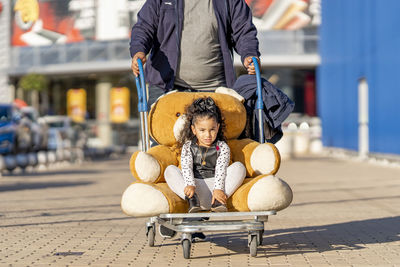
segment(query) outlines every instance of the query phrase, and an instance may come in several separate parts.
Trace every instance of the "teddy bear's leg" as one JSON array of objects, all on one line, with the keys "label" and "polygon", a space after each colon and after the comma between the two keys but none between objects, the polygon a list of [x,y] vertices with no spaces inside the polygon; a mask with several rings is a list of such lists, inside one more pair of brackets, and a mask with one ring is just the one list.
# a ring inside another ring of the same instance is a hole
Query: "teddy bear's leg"
[{"label": "teddy bear's leg", "polygon": [[170,189],[166,183],[152,184],[137,182],[135,182],[126,189],[122,196],[121,203],[121,207],[125,214],[136,217],[144,217],[155,216],[164,213],[171,213],[186,212],[188,208],[187,202],[183,200]]},{"label": "teddy bear's leg", "polygon": [[178,165],[178,161],[176,155],[172,152],[170,148],[166,146],[159,145],[154,147],[153,147],[146,152],[138,151],[133,154],[130,159],[130,167],[132,175],[139,180],[144,182],[153,183],[165,181],[163,175],[165,168],[169,165]]},{"label": "teddy bear's leg", "polygon": [[286,182],[279,178],[273,175],[269,175],[260,179],[252,185],[250,189],[247,197],[247,201],[249,210],[253,211],[268,210],[273,210],[278,211],[284,209],[289,206],[292,201],[293,197],[292,191],[290,187]]},{"label": "teddy bear's leg", "polygon": [[256,175],[267,174],[274,174],[278,171],[280,164],[280,156],[279,152],[273,144],[269,143],[265,143],[263,144],[259,144],[253,151],[250,158],[250,164]]},{"label": "teddy bear's leg", "polygon": [[247,177],[254,177],[263,174],[275,174],[279,170],[280,162],[280,156],[279,152],[273,144],[267,143],[261,144],[257,142],[250,139],[243,139],[239,140],[231,140],[227,142],[231,150],[233,161],[238,161],[242,162],[245,166],[247,171]]},{"label": "teddy bear's leg", "polygon": [[164,194],[151,184],[137,183],[133,183],[126,189],[122,196],[121,203],[121,207],[124,212],[125,213],[130,216],[140,217],[147,216],[152,216],[157,215],[163,213],[168,213],[170,208],[169,203],[167,199]]},{"label": "teddy bear's leg", "polygon": [[289,206],[293,198],[293,194],[291,189],[287,183],[281,179],[273,175],[261,175],[260,177],[245,179],[244,183],[232,196],[229,200],[228,206],[230,210],[247,211],[263,211],[272,210],[279,211]]}]

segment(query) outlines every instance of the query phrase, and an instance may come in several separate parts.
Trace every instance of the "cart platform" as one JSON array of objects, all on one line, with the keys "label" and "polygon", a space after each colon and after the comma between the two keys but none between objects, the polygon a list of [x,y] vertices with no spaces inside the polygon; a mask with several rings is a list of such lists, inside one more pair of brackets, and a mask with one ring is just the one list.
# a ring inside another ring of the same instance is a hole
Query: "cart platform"
[{"label": "cart platform", "polygon": [[[225,212],[217,213],[211,212],[189,213],[163,214],[151,218],[146,224],[147,231],[146,232],[149,246],[154,246],[156,230],[156,223],[164,226],[181,234],[181,242],[183,249],[183,254],[184,258],[190,258],[190,252],[192,241],[192,234],[196,232],[214,232],[237,231],[248,231],[248,244],[250,248],[250,256],[257,256],[257,246],[262,244],[264,229],[264,223],[268,221],[268,216],[272,215],[276,215],[276,211],[261,211],[259,212]],[[206,220],[201,220],[204,218],[209,218]]]}]

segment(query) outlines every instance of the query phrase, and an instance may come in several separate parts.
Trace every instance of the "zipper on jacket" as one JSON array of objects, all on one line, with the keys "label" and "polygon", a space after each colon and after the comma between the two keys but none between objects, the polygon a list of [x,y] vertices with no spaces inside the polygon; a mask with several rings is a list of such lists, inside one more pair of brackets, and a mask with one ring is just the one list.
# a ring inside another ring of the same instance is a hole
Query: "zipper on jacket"
[{"label": "zipper on jacket", "polygon": [[179,25],[180,27],[179,20],[178,5],[178,1],[180,0],[175,0],[175,4],[176,20],[176,31],[175,31],[177,39],[177,45],[178,59],[179,61],[180,53],[180,42]]},{"label": "zipper on jacket", "polygon": [[172,88],[174,88],[175,78],[177,74],[179,61],[180,61],[180,45],[181,39],[180,41],[179,27],[180,25],[179,20],[178,5],[178,1],[181,1],[179,0],[175,0],[175,4],[176,20],[176,32],[175,30],[177,41],[176,43],[177,47],[177,61],[175,67],[175,74],[173,78],[173,81]]}]

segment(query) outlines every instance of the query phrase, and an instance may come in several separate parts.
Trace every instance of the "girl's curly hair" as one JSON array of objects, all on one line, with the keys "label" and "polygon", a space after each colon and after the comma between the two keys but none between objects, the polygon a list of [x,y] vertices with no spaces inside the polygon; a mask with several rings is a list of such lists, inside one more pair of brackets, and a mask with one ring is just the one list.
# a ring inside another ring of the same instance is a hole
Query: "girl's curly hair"
[{"label": "girl's curly hair", "polygon": [[217,123],[220,124],[216,139],[222,141],[226,141],[224,134],[225,128],[225,123],[219,108],[211,97],[204,97],[194,100],[191,105],[186,106],[185,111],[185,116],[186,121],[185,122],[184,127],[181,133],[180,139],[177,146],[182,147],[184,143],[195,138],[195,136],[192,131],[191,126],[200,118],[214,118]]}]

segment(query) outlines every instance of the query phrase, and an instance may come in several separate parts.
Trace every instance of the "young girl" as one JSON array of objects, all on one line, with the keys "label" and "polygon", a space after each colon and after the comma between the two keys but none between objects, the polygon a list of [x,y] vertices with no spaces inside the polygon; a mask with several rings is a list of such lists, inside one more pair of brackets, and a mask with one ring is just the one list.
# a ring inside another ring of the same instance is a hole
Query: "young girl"
[{"label": "young girl", "polygon": [[189,203],[189,212],[196,212],[202,210],[210,210],[216,212],[227,211],[226,204],[227,200],[243,182],[246,172],[244,165],[238,161],[228,167],[230,158],[230,150],[227,144],[223,133],[224,125],[220,110],[211,97],[196,99],[191,105],[186,108],[186,121],[179,144],[182,148],[181,157],[181,164],[182,170],[175,166],[171,165],[166,168],[164,175],[167,183],[171,190],[183,199],[186,199]]}]

